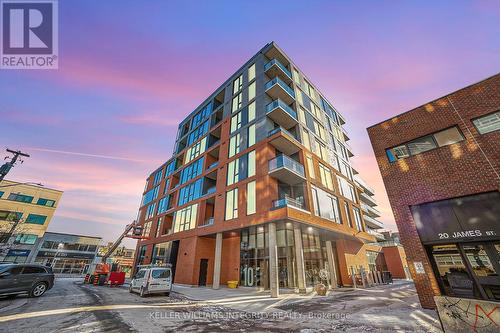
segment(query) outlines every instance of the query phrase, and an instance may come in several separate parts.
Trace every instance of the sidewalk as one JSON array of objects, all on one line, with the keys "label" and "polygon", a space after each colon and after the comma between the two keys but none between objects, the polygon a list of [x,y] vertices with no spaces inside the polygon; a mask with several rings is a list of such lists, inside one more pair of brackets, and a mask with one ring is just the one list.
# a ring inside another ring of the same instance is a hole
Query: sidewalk
[{"label": "sidewalk", "polygon": [[278,312],[285,311],[278,308],[283,304],[288,304],[301,301],[306,301],[313,298],[320,299],[355,291],[355,289],[349,288],[343,288],[328,292],[326,296],[317,296],[315,291],[311,291],[303,295],[296,293],[290,289],[281,289],[279,298],[272,298],[269,290],[258,290],[248,287],[239,287],[233,290],[222,285],[219,290],[215,290],[210,287],[200,287],[174,284],[172,290],[177,293],[181,294],[191,300],[201,301],[213,304],[230,307],[241,311],[252,312]]}]

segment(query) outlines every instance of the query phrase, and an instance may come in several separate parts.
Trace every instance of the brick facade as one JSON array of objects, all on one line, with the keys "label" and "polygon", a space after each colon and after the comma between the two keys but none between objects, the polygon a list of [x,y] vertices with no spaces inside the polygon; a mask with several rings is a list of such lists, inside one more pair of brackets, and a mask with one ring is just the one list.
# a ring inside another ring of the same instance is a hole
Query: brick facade
[{"label": "brick facade", "polygon": [[[421,304],[426,308],[435,308],[433,296],[441,294],[426,252],[420,241],[410,209],[413,205],[485,192],[500,190],[500,180],[497,173],[500,168],[500,130],[481,135],[470,120],[500,110],[500,74],[489,78],[368,128],[368,132],[393,211],[396,223],[408,258],[410,270],[415,282]],[[386,149],[452,126],[458,126],[465,137],[464,141],[435,149],[390,163],[386,154]],[[423,262],[426,274],[415,274],[414,261]]]}]

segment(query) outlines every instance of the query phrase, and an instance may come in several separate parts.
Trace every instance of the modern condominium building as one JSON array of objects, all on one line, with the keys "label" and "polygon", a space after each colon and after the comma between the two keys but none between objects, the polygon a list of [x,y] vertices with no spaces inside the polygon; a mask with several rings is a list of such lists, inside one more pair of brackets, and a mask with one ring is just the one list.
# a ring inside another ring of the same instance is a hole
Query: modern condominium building
[{"label": "modern condominium building", "polygon": [[491,77],[372,126],[368,131],[397,224],[401,241],[405,249],[410,268],[422,306],[429,308],[435,308],[434,296],[447,296],[500,301],[500,100],[500,74]]},{"label": "modern condominium building", "polygon": [[364,206],[362,199],[370,201],[374,191],[354,178],[350,160],[353,155],[347,142],[349,138],[344,128],[345,119],[275,43],[269,43],[240,68],[179,125],[173,156],[148,177],[138,218],[143,227],[143,235],[149,238],[138,242],[134,265],[170,263],[174,266],[175,282],[192,285],[211,285],[215,288],[230,281],[239,281],[240,285],[269,289],[276,296],[281,288],[294,288],[303,291],[321,281],[334,286],[352,284],[352,270],[373,268],[381,247],[371,246],[377,239],[367,231],[381,226],[376,220],[368,228],[366,210],[376,217],[373,201]]}]

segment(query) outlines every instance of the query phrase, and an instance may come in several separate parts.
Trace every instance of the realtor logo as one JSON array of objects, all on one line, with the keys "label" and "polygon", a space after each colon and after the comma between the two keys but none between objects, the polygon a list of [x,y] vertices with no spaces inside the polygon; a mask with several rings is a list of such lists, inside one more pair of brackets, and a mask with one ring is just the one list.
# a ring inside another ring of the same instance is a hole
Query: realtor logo
[{"label": "realtor logo", "polygon": [[2,22],[1,27],[1,57],[0,68],[5,69],[58,69],[58,15],[57,6],[58,4],[56,0],[33,0],[29,1],[1,0],[0,5],[1,18]]}]

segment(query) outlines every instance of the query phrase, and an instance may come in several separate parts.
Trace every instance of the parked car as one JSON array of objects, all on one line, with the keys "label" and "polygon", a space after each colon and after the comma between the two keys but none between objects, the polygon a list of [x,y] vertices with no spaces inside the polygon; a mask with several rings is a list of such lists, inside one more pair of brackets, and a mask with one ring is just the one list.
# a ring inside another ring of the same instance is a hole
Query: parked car
[{"label": "parked car", "polygon": [[0,295],[8,295],[27,294],[31,297],[40,297],[48,290],[52,288],[54,284],[54,275],[50,267],[34,264],[0,264]]},{"label": "parked car", "polygon": [[159,267],[152,267],[150,268],[145,268],[141,269],[135,274],[130,283],[129,292],[138,292],[141,297],[151,294],[157,294],[162,293],[169,297],[170,292],[172,288],[172,275],[171,268]]}]

